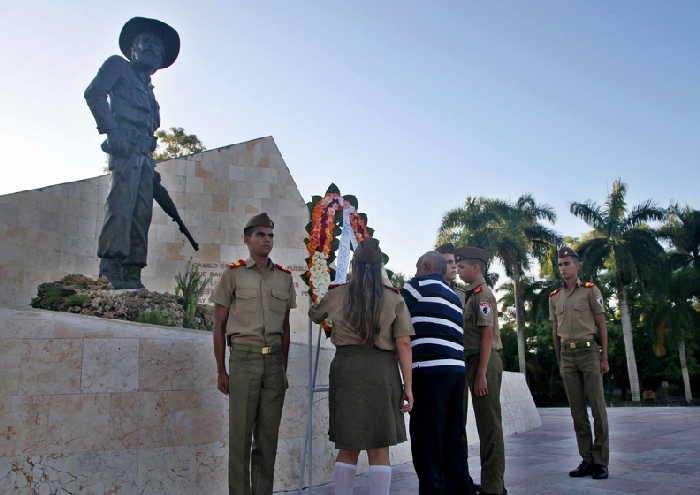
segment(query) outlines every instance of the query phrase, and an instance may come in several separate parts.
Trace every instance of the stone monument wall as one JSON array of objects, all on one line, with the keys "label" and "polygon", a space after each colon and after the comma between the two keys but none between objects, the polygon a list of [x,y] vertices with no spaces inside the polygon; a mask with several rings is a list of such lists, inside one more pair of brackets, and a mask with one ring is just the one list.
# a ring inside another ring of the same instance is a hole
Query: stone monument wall
[{"label": "stone monument wall", "polygon": [[[227,494],[228,399],[217,391],[211,333],[45,311],[0,308],[0,494],[70,493],[157,494],[190,495],[196,493]],[[294,342],[290,348],[289,385],[284,406],[275,472],[275,490],[298,489],[308,415],[308,347]],[[501,394],[505,435],[534,429],[542,424],[522,374],[505,372]],[[314,396],[313,484],[330,482],[335,454],[333,446],[327,439],[328,418],[327,393]],[[410,441],[391,448],[392,464],[411,462]],[[323,349],[319,369],[319,383],[326,383],[332,351]],[[467,429],[470,444],[479,441],[471,407]],[[367,467],[364,454],[360,463]]]}]

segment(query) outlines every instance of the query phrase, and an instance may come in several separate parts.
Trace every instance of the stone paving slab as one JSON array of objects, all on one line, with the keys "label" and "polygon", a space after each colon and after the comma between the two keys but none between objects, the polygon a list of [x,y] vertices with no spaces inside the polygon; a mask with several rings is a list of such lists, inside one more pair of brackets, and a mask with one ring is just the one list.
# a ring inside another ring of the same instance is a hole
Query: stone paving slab
[{"label": "stone paving slab", "polygon": [[[564,408],[547,408],[539,409],[543,424],[539,429],[506,437],[506,485],[511,495],[618,495],[662,493],[666,495],[700,493],[700,407],[676,407],[672,408],[608,408],[611,442],[610,479],[597,481],[591,478],[573,479],[568,476],[568,471],[576,467],[579,461],[569,409]],[[394,466],[391,495],[418,495],[418,482],[411,463]],[[471,473],[477,483],[480,477],[478,444],[469,448]],[[356,477],[354,495],[368,494],[366,475]],[[320,495],[330,495],[334,492],[331,484],[298,493]]]}]

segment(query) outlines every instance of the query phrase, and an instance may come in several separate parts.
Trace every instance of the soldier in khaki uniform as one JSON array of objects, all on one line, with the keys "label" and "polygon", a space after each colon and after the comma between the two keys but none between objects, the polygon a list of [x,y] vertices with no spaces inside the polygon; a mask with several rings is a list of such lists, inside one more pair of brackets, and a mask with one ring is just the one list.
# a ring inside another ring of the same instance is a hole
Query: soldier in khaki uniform
[{"label": "soldier in khaki uniform", "polygon": [[[481,480],[481,495],[507,494],[504,484],[505,459],[500,397],[503,368],[501,353],[502,346],[498,324],[496,299],[484,280],[484,276],[490,253],[482,249],[474,247],[457,248],[455,252],[459,277],[471,287],[467,293],[464,308],[464,347],[466,367],[467,385],[471,391],[476,422],[480,440]],[[468,409],[467,394],[465,390],[465,416]]]},{"label": "soldier in khaki uniform", "polygon": [[[248,246],[250,258],[230,264],[210,299],[215,305],[213,340],[218,372],[218,387],[221,392],[230,396],[229,449],[229,495],[271,495],[273,488],[273,479],[279,427],[287,384],[286,373],[290,336],[289,311],[296,306],[295,292],[291,273],[283,267],[272,262],[269,257],[273,244],[273,222],[265,212],[249,219],[244,230],[244,242]],[[230,346],[229,368],[227,373],[225,364],[225,342]]]},{"label": "soldier in khaki uniform", "polygon": [[[577,276],[580,265],[578,254],[569,247],[564,247],[558,252],[560,270],[565,286],[550,292],[549,311],[553,329],[554,346],[564,385],[570,405],[580,455],[583,460],[577,468],[569,473],[573,478],[591,475],[595,479],[608,479],[609,446],[608,442],[609,434],[602,376],[609,371],[608,358],[608,342],[602,294],[592,282],[581,283]],[[592,435],[587,411],[586,400],[590,405],[594,420],[595,441]]]}]

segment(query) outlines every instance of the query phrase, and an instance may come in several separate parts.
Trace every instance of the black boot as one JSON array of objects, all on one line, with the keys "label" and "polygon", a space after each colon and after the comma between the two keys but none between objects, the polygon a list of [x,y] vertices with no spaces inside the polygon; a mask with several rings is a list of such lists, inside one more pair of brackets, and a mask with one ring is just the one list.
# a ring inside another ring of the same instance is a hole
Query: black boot
[{"label": "black boot", "polygon": [[594,471],[593,468],[593,464],[589,463],[590,462],[583,460],[575,470],[569,472],[569,476],[574,477],[582,477],[592,475]]},{"label": "black boot", "polygon": [[609,476],[609,474],[607,466],[599,464],[593,464],[593,473],[592,478],[597,480],[602,479],[607,479]]},{"label": "black boot", "polygon": [[142,267],[138,265],[123,265],[124,282],[125,286],[122,288],[133,289],[144,289],[144,286],[141,282],[141,273]]}]

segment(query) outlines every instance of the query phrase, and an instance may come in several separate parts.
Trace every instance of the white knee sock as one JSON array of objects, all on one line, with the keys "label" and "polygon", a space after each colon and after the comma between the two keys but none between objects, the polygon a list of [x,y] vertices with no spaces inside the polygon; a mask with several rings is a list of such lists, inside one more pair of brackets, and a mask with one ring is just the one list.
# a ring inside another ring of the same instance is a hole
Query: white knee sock
[{"label": "white knee sock", "polygon": [[369,495],[390,495],[391,477],[391,472],[392,474],[391,466],[381,465],[371,465],[369,468]]},{"label": "white knee sock", "polygon": [[356,471],[356,465],[339,462],[336,462],[335,465],[333,477],[335,485],[335,495],[352,495],[354,478]]}]

